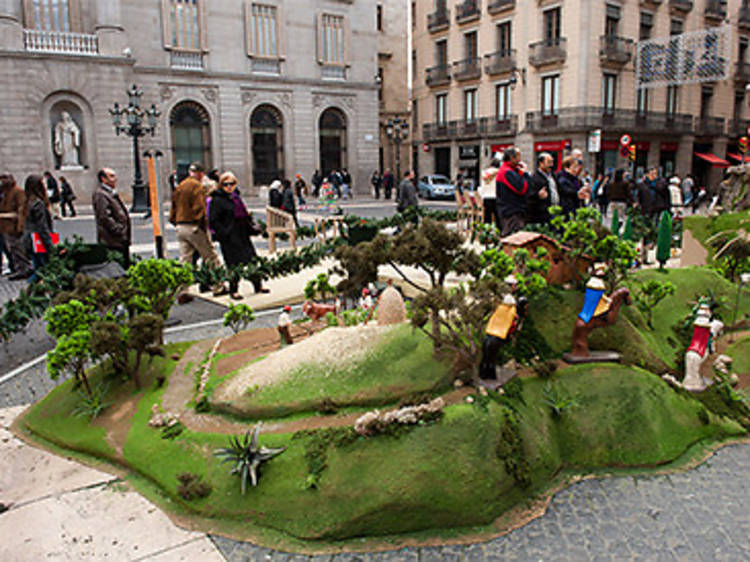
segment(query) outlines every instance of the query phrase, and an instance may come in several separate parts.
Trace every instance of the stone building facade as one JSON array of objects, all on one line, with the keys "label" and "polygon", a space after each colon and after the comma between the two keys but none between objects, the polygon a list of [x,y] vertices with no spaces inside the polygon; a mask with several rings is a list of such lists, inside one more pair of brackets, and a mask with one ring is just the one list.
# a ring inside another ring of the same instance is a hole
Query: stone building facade
[{"label": "stone building facade", "polygon": [[[18,177],[48,169],[68,177],[85,201],[95,184],[96,169],[110,165],[119,171],[121,190],[127,198],[133,171],[132,143],[127,137],[115,135],[110,111],[115,101],[127,106],[126,90],[134,83],[143,91],[142,104],[160,109],[155,135],[142,138],[141,149],[156,148],[164,152],[163,170],[177,169],[182,174],[190,161],[201,160],[207,167],[235,171],[248,194],[277,177],[311,176],[314,169],[349,168],[356,192],[368,191],[370,174],[378,165],[378,113],[376,0],[17,0],[0,0],[0,71],[6,78],[0,96],[0,157],[3,167]],[[63,165],[54,130],[66,111],[78,128],[77,165]]]},{"label": "stone building facade", "polygon": [[[493,152],[512,144],[518,145],[528,163],[541,151],[551,152],[558,162],[574,147],[584,150],[585,164],[590,171],[630,166],[618,152],[618,141],[624,133],[631,136],[636,146],[636,173],[651,165],[660,166],[664,174],[693,172],[701,183],[713,184],[723,175],[720,166],[738,156],[737,141],[750,124],[745,89],[750,79],[750,60],[747,55],[750,38],[750,9],[745,0],[420,0],[411,3],[414,14],[414,54],[418,67],[413,86],[413,111],[417,117],[414,144],[420,174],[439,172],[454,176],[460,170],[476,178],[479,170],[488,164]],[[638,40],[664,38],[722,26],[729,26],[729,78],[709,82],[657,87],[637,93],[635,57]],[[601,130],[600,152],[589,152],[588,139],[595,130]]]}]

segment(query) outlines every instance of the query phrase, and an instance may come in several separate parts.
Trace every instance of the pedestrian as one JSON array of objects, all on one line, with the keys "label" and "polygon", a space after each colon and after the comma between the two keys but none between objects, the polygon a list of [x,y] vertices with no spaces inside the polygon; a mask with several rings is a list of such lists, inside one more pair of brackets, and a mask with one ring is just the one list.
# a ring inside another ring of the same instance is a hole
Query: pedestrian
[{"label": "pedestrian", "polygon": [[669,209],[669,192],[667,187],[660,181],[658,167],[652,166],[647,171],[646,175],[637,183],[638,195],[638,203],[642,213],[645,217],[656,224],[659,219],[660,213],[665,207]]},{"label": "pedestrian", "polygon": [[323,181],[323,177],[318,169],[316,169],[311,178],[311,182],[313,189],[312,195],[317,198],[319,196],[321,185]]},{"label": "pedestrian", "polygon": [[47,196],[46,185],[42,176],[36,175],[31,175],[26,178],[24,188],[26,198],[25,215],[24,240],[25,249],[31,257],[33,266],[33,273],[29,278],[29,282],[35,282],[38,278],[38,272],[48,261],[50,256],[54,250],[54,246],[51,236],[53,230],[52,223],[52,217],[49,210],[50,204]]},{"label": "pedestrian", "polygon": [[600,173],[594,182],[592,190],[592,202],[596,202],[602,216],[605,216],[608,205],[608,190],[610,179],[610,175]]},{"label": "pedestrian", "polygon": [[307,186],[305,181],[301,174],[297,172],[294,187],[295,194],[298,199],[298,205],[300,209],[307,204],[303,196],[307,194]]},{"label": "pedestrian", "polygon": [[527,206],[527,222],[533,224],[547,224],[550,220],[549,207],[560,205],[560,200],[555,180],[552,173],[554,162],[553,156],[546,152],[542,152],[537,159],[537,168],[531,178]]},{"label": "pedestrian", "polygon": [[92,203],[95,217],[97,237],[97,242],[104,245],[111,250],[120,253],[122,257],[122,266],[127,270],[130,265],[130,247],[132,238],[130,218],[126,207],[116,191],[117,177],[116,172],[110,168],[102,168],[97,175],[99,185],[92,195]]},{"label": "pedestrian", "polygon": [[562,169],[557,176],[556,179],[563,214],[567,216],[573,216],[578,208],[582,206],[584,202],[590,193],[590,189],[586,186],[583,186],[579,177],[582,167],[581,161],[571,154],[562,161]]},{"label": "pedestrian", "polygon": [[346,168],[344,168],[341,173],[342,182],[341,186],[344,198],[353,199],[352,180],[351,176]]},{"label": "pedestrian", "polygon": [[374,195],[375,199],[379,199],[380,195],[380,190],[382,183],[382,176],[378,170],[374,170],[370,180],[372,186],[374,191]]},{"label": "pedestrian", "polygon": [[343,182],[342,175],[335,169],[331,171],[328,177],[329,181],[333,187],[336,194],[336,199],[342,199],[342,191],[341,187]]},{"label": "pedestrian", "polygon": [[44,183],[47,195],[47,200],[52,210],[54,220],[55,219],[60,219],[60,192],[58,183],[50,171],[44,171]]},{"label": "pedestrian", "polygon": [[8,217],[0,219],[0,233],[3,239],[3,244],[7,254],[11,272],[9,279],[14,280],[26,279],[32,274],[32,265],[31,260],[24,247],[23,237],[26,215],[26,196],[24,190],[16,182],[13,176],[9,174],[5,174],[0,177],[0,213]]},{"label": "pedestrian", "polygon": [[412,207],[416,209],[419,205],[416,187],[414,183],[414,173],[412,170],[408,170],[404,173],[404,177],[399,186],[396,199],[398,212],[403,213],[409,208]]},{"label": "pedestrian", "polygon": [[614,174],[614,180],[608,188],[608,212],[612,213],[616,210],[621,221],[627,214],[627,209],[634,203],[630,182],[625,179],[624,169],[617,169]]},{"label": "pedestrian", "polygon": [[694,180],[691,174],[687,174],[681,184],[681,188],[683,193],[683,204],[686,208],[690,204],[693,198],[693,188],[695,184]]},{"label": "pedestrian", "polygon": [[478,191],[479,196],[483,203],[483,221],[486,225],[494,223],[499,227],[497,215],[496,192],[495,180],[500,166],[500,154],[495,154],[492,159],[489,166],[482,173],[482,183]]},{"label": "pedestrian", "polygon": [[280,180],[276,179],[270,184],[269,189],[269,206],[280,209],[282,208],[282,193],[283,185]]},{"label": "pedestrian", "polygon": [[71,186],[65,177],[61,175],[60,180],[60,196],[62,217],[66,217],[66,207],[69,209],[71,218],[76,216],[76,212],[73,201],[77,198]]},{"label": "pedestrian", "polygon": [[531,177],[527,173],[526,165],[521,161],[521,151],[514,147],[508,147],[503,154],[503,161],[496,177],[496,192],[498,217],[501,225],[501,236],[504,237],[523,229],[527,219],[527,194]]},{"label": "pedestrian", "polygon": [[681,187],[680,186],[681,182],[679,177],[675,175],[669,180],[669,184],[670,202],[671,208],[677,209],[683,207],[682,194]]},{"label": "pedestrian", "polygon": [[[173,194],[169,217],[169,221],[176,226],[179,246],[179,259],[183,265],[191,263],[194,252],[198,252],[204,263],[217,268],[221,265],[217,254],[207,235],[208,221],[203,180],[205,173],[203,165],[198,162],[193,162],[188,169],[189,175],[178,185]],[[228,293],[223,284],[217,283],[213,288],[214,296],[220,296]],[[178,298],[181,303],[189,302],[192,298],[183,291]]]},{"label": "pedestrian", "polygon": [[385,173],[383,177],[384,198],[387,200],[391,200],[391,196],[395,183],[395,179],[390,169],[386,169]]},{"label": "pedestrian", "polygon": [[[238,192],[238,180],[232,172],[224,172],[219,177],[219,188],[213,192],[210,207],[209,223],[216,239],[219,243],[225,264],[231,271],[229,278],[229,291],[231,299],[240,300],[244,297],[238,292],[240,277],[235,266],[240,266],[255,262],[257,255],[250,236],[260,234],[260,229],[256,226],[252,217],[245,206]],[[261,279],[257,278],[252,280],[256,293],[269,293],[268,289],[262,287]]]},{"label": "pedestrian", "polygon": [[170,188],[170,196],[174,191],[178,183],[177,172],[176,170],[172,170],[168,177],[168,184]]},{"label": "pedestrian", "polygon": [[285,178],[282,181],[283,188],[281,194],[281,209],[286,212],[292,215],[296,226],[299,227],[293,189],[292,188],[291,181]]}]

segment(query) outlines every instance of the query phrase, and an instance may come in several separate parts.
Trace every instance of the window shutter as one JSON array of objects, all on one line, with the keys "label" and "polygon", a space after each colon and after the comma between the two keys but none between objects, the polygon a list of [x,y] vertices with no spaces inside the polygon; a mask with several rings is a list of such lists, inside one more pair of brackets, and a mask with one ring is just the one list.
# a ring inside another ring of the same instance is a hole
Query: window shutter
[{"label": "window shutter", "polygon": [[324,31],[323,22],[323,14],[319,13],[316,17],[316,35],[317,53],[317,57],[318,63],[324,63],[323,40],[322,35]]},{"label": "window shutter", "polygon": [[172,48],[170,19],[171,5],[170,0],[162,0],[161,3],[162,29],[164,48],[168,50]]},{"label": "window shutter", "polygon": [[284,16],[283,5],[281,2],[276,8],[276,22],[277,44],[278,59],[284,59],[286,51],[285,47],[286,43],[286,35],[285,30],[286,28]]},{"label": "window shutter", "polygon": [[245,24],[246,48],[246,54],[250,57],[252,57],[254,53],[253,48],[253,40],[252,17],[252,0],[246,0],[244,8]]},{"label": "window shutter", "polygon": [[348,16],[343,16],[344,36],[344,53],[343,62],[347,67],[351,65],[351,28]]},{"label": "window shutter", "polygon": [[69,0],[68,4],[69,14],[69,20],[70,30],[73,32],[80,32],[84,31],[81,20],[80,4],[80,0]]}]

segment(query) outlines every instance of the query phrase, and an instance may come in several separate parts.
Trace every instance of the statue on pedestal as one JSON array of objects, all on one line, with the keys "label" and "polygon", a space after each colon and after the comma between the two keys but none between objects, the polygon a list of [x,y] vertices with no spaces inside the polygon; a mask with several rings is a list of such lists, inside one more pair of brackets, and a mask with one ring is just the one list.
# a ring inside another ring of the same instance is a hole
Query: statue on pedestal
[{"label": "statue on pedestal", "polygon": [[606,272],[606,264],[600,263],[594,266],[594,274],[588,282],[586,286],[584,305],[576,320],[572,338],[573,347],[572,352],[563,354],[563,359],[569,363],[576,363],[599,362],[603,361],[616,362],[620,360],[620,354],[609,351],[602,351],[590,352],[588,346],[588,336],[594,329],[615,324],[619,313],[620,306],[624,303],[628,306],[632,302],[628,288],[617,289],[611,296],[604,295],[606,287],[603,278]]},{"label": "statue on pedestal", "polygon": [[79,151],[81,136],[80,130],[68,112],[63,111],[61,115],[61,119],[56,125],[54,131],[54,150],[56,155],[60,157],[60,170],[69,170],[82,169],[79,158]]}]

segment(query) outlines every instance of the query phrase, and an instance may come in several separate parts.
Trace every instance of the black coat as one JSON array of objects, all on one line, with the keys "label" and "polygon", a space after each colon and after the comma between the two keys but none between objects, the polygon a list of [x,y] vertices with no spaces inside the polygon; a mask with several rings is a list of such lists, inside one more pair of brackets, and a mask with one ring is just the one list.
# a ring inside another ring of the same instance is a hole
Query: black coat
[{"label": "black coat", "polygon": [[231,195],[222,189],[217,189],[212,194],[210,204],[209,223],[215,237],[219,242],[225,263],[229,266],[251,262],[255,258],[256,253],[250,237],[254,229],[251,217],[246,220],[234,218],[234,202]]},{"label": "black coat", "polygon": [[580,201],[578,197],[578,192],[581,187],[580,179],[563,169],[557,176],[556,180],[563,214],[568,215],[574,214],[576,210],[580,207]]},{"label": "black coat", "polygon": [[[537,169],[531,178],[527,202],[527,223],[540,224],[546,223],[550,220],[549,211],[550,203],[549,184],[547,178]],[[544,199],[539,198],[539,192],[543,189],[546,189],[549,195]]]}]

